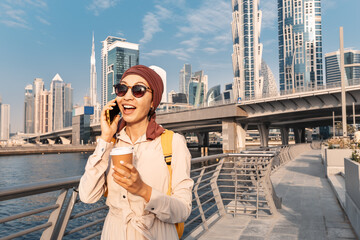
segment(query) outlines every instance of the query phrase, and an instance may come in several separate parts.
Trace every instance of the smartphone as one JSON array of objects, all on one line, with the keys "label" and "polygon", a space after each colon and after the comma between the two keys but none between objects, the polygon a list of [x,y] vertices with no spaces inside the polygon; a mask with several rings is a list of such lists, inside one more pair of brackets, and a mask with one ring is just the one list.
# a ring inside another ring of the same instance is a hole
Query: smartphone
[{"label": "smartphone", "polygon": [[117,102],[115,106],[114,105],[112,110],[107,110],[106,113],[106,119],[109,125],[111,125],[114,119],[118,114],[119,116],[120,110],[118,105]]}]

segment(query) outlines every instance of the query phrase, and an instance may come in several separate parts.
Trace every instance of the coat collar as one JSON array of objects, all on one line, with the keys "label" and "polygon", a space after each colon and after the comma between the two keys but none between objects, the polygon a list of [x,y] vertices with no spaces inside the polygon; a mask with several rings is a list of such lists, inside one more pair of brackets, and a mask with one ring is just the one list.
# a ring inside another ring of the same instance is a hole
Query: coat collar
[{"label": "coat collar", "polygon": [[133,144],[130,138],[127,134],[125,130],[126,130],[126,127],[124,127],[120,132],[116,134],[116,138],[122,141],[132,145],[143,142],[146,142],[147,141],[146,137],[146,133],[145,133]]}]

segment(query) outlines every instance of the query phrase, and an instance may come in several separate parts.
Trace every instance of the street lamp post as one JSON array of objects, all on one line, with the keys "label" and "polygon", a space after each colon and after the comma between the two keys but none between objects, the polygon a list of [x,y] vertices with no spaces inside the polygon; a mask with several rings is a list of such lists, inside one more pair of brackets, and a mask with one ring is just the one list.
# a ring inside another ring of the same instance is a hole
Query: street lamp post
[{"label": "street lamp post", "polygon": [[347,137],[347,128],[346,109],[346,101],[345,82],[345,78],[344,59],[344,55],[343,36],[343,27],[340,27],[340,63],[341,83],[341,96],[342,116],[342,123],[343,133],[343,137]]}]

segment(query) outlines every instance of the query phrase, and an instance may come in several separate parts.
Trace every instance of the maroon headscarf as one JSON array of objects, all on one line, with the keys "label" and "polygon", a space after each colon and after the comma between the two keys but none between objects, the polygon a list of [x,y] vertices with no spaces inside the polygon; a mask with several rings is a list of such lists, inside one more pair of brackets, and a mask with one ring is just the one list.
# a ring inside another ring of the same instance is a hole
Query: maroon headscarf
[{"label": "maroon headscarf", "polygon": [[[155,120],[156,119],[156,115],[155,111],[161,101],[164,87],[163,82],[160,76],[153,70],[143,65],[135,65],[127,70],[123,75],[120,81],[121,82],[126,76],[131,75],[136,75],[140,76],[145,79],[148,83],[152,91],[153,97],[153,108],[150,110],[149,108],[149,117],[150,117],[148,126],[146,132],[146,136],[147,140],[153,140],[164,132],[164,128],[157,124]],[[119,132],[126,126],[126,122],[121,118],[119,122],[117,132]]]}]

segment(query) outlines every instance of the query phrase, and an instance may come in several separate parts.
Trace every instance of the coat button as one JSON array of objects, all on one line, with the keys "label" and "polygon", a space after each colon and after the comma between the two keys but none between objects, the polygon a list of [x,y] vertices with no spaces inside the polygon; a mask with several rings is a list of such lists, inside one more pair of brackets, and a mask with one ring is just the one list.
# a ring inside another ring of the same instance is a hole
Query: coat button
[{"label": "coat button", "polygon": [[126,198],[125,194],[124,196],[123,194],[123,198]]}]

